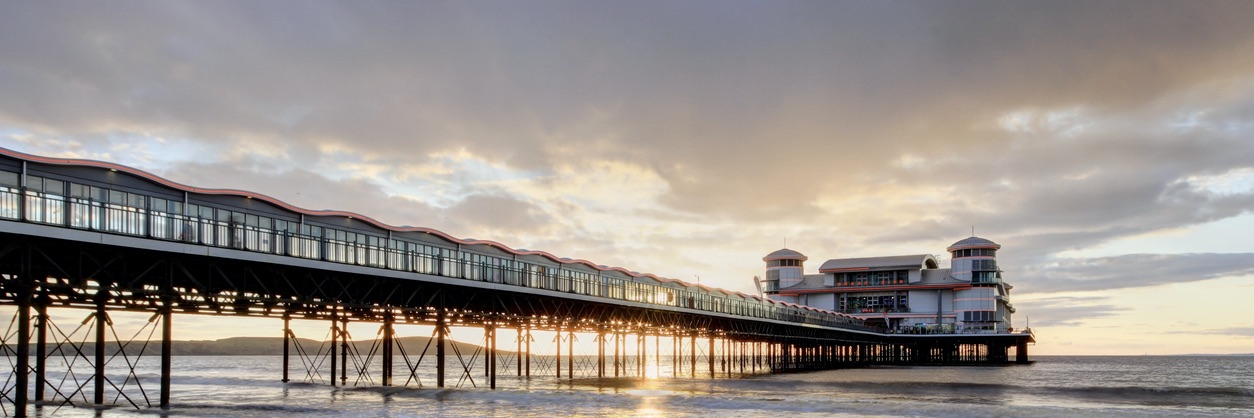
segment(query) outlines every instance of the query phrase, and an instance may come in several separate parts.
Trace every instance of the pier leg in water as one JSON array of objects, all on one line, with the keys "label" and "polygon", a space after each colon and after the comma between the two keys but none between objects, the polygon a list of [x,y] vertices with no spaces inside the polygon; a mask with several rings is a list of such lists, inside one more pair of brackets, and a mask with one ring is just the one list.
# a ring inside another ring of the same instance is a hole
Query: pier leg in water
[{"label": "pier leg in water", "polygon": [[36,335],[36,355],[35,395],[36,409],[42,406],[38,403],[45,400],[46,375],[47,369],[46,365],[47,349],[47,330],[49,318],[47,312],[48,299],[46,295],[40,295],[35,302],[35,306],[37,322]]},{"label": "pier leg in water", "polygon": [[488,372],[489,385],[491,389],[496,389],[496,340],[495,327],[492,325],[486,325],[485,330],[486,347],[488,351],[486,361]]},{"label": "pier leg in water", "polygon": [[646,366],[645,355],[645,347],[644,338],[643,334],[637,334],[637,376],[642,377],[645,375],[644,370]]},{"label": "pier leg in water", "polygon": [[573,332],[573,326],[568,331],[568,346],[567,344],[568,352],[567,360],[568,362],[569,378],[572,379],[574,378],[573,358],[573,347],[575,340],[575,336]]},{"label": "pier leg in water", "polygon": [[348,315],[347,313],[341,316],[341,329],[340,327],[341,343],[340,360],[341,386],[347,386],[347,377],[349,342],[349,334],[347,329],[348,321]]},{"label": "pier leg in water", "polygon": [[713,334],[709,338],[708,365],[709,366],[710,378],[713,379],[716,377],[715,360],[715,340]]},{"label": "pier leg in water", "polygon": [[557,330],[555,338],[556,346],[555,358],[556,378],[561,379],[561,346],[562,338],[561,327],[560,322],[557,327]]},{"label": "pier leg in water", "polygon": [[672,334],[672,377],[676,379],[679,375],[680,366],[679,363],[679,357],[678,353],[680,348],[679,345],[680,340],[677,334]]},{"label": "pier leg in water", "polygon": [[598,358],[597,362],[598,366],[598,378],[605,378],[605,333],[604,329],[600,329],[597,337],[598,353]]},{"label": "pier leg in water", "polygon": [[436,326],[437,344],[437,387],[441,388],[445,388],[445,340],[448,331],[446,313],[441,311],[438,318]]},{"label": "pier leg in water", "polygon": [[394,326],[393,328],[394,318],[390,309],[384,316],[382,350],[382,377],[381,375],[382,386],[387,387],[392,385],[392,371],[393,365],[392,361],[394,342]]},{"label": "pier leg in water", "polygon": [[160,395],[159,406],[163,409],[168,409],[170,405],[171,375],[172,361],[172,305],[174,297],[167,289],[167,293],[163,298],[163,305],[161,309],[162,334],[161,353],[161,362]]},{"label": "pier leg in water", "polygon": [[[106,360],[105,351],[105,343],[106,327],[108,320],[105,304],[108,296],[108,291],[109,285],[101,281],[99,292],[96,298],[97,308],[95,315],[96,324],[96,344],[95,348],[94,403],[99,405],[104,403],[105,372],[105,364]],[[22,356],[23,360],[27,357]]]},{"label": "pier leg in water", "polygon": [[290,325],[290,312],[285,312],[283,316],[284,325],[283,336],[282,382],[286,383],[290,381],[289,376],[289,366],[290,338],[291,334]]},{"label": "pier leg in water", "polygon": [[696,337],[695,332],[691,337],[690,347],[691,355],[691,370],[690,377],[695,379],[696,375],[696,365],[697,361],[696,346]]},{"label": "pier leg in water", "polygon": [[525,345],[525,376],[529,378],[530,377],[531,361],[531,354],[530,347],[532,339],[533,339],[530,333],[530,324],[526,325],[524,345]]},{"label": "pier leg in water", "polygon": [[336,376],[338,361],[337,351],[338,331],[338,321],[335,310],[333,308],[331,312],[330,347],[330,378],[331,386],[333,387],[337,386]]},{"label": "pier leg in water", "polygon": [[[13,403],[15,416],[25,417],[28,403],[27,390],[28,392],[30,325],[31,303],[31,291],[26,283],[20,283],[17,296],[18,302],[18,325],[17,340],[14,344],[17,358],[13,373],[15,384],[13,388]],[[102,390],[96,397],[103,400]],[[98,361],[102,361],[102,355],[98,355]],[[103,351],[98,348],[97,353]],[[26,280],[26,276],[20,278]],[[102,370],[102,366],[97,369]]]},{"label": "pier leg in water", "polygon": [[516,349],[515,353],[516,361],[517,376],[520,377],[522,376],[522,361],[518,357],[522,352],[522,343],[523,335],[522,326],[516,329],[517,334],[516,341]]}]

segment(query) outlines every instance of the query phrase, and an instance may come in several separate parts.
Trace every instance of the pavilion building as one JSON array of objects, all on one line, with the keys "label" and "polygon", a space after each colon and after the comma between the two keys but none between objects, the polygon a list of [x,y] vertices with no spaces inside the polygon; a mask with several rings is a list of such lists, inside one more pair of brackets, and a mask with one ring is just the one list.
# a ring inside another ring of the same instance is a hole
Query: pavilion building
[{"label": "pavilion building", "polygon": [[996,253],[1002,246],[984,238],[970,237],[957,242],[947,248],[951,259],[950,268],[942,269],[934,256],[927,254],[858,258],[829,259],[820,266],[818,274],[804,274],[804,264],[809,257],[790,249],[781,249],[766,256],[766,279],[761,282],[763,294],[770,299],[844,313],[868,321],[868,325],[882,326],[898,332],[1008,332],[1013,331],[1011,317],[1015,310],[1009,299],[1012,286],[1004,282],[996,260]]}]

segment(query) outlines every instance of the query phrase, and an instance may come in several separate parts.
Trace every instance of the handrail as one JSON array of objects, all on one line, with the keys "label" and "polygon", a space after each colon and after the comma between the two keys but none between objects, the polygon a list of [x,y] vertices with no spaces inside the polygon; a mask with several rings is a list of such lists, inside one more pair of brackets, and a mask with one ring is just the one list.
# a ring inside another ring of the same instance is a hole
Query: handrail
[{"label": "handrail", "polygon": [[[769,301],[754,302],[567,269],[537,269],[537,264],[496,258],[462,250],[448,250],[434,254],[410,250],[408,244],[419,244],[409,241],[377,237],[372,240],[383,245],[329,237],[247,225],[242,222],[203,218],[198,215],[169,213],[129,204],[0,186],[0,218],[61,227],[263,253],[402,271],[459,279],[496,283],[649,304],[659,306],[684,308],[740,316],[865,331],[876,331],[855,318],[828,311]],[[406,243],[406,249],[391,248],[399,242]],[[154,197],[131,193],[141,197],[141,202]],[[471,260],[476,255],[491,262]]]}]

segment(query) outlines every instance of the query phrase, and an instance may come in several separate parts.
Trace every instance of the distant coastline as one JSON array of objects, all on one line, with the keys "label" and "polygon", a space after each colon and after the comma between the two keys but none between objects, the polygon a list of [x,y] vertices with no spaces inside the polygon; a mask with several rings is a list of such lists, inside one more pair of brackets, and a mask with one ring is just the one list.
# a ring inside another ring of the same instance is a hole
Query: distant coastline
[{"label": "distant coastline", "polygon": [[[233,337],[215,340],[172,340],[172,354],[176,356],[239,356],[262,355],[283,355],[283,337]],[[417,336],[396,338],[406,353],[415,356],[421,354],[425,348],[428,355],[434,355],[437,347],[430,337]],[[320,346],[326,351],[325,342],[303,338],[297,338],[290,347],[291,355],[296,355],[297,343],[308,352],[317,351]],[[446,341],[447,354],[453,355],[454,347],[464,355],[469,355],[481,347],[474,344],[451,341]],[[367,353],[378,340],[358,340],[350,342],[358,352]],[[144,350],[146,355],[159,355],[161,347],[159,341],[148,342]],[[91,355],[96,345],[92,342],[87,342],[82,347],[82,352]],[[111,341],[106,344],[106,352],[112,355],[118,345]],[[68,355],[74,355],[73,348],[66,345],[61,348]],[[55,354],[55,346],[50,344],[48,348],[51,354]],[[127,348],[129,354],[135,349],[134,344]],[[35,345],[31,344],[31,354],[35,353]],[[499,353],[512,353],[512,351],[500,350]]]}]

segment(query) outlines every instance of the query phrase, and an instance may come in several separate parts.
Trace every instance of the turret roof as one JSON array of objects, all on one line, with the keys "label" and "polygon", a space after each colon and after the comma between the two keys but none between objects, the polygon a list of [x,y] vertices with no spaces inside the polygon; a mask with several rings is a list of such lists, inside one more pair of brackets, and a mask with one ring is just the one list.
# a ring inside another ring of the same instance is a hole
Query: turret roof
[{"label": "turret roof", "polygon": [[988,239],[973,236],[959,241],[947,248],[948,251],[953,251],[959,249],[982,248],[987,248],[1000,249],[1001,246]]},{"label": "turret roof", "polygon": [[762,261],[768,261],[786,259],[797,259],[803,261],[808,260],[808,257],[796,251],[785,248],[773,252],[764,257]]}]

